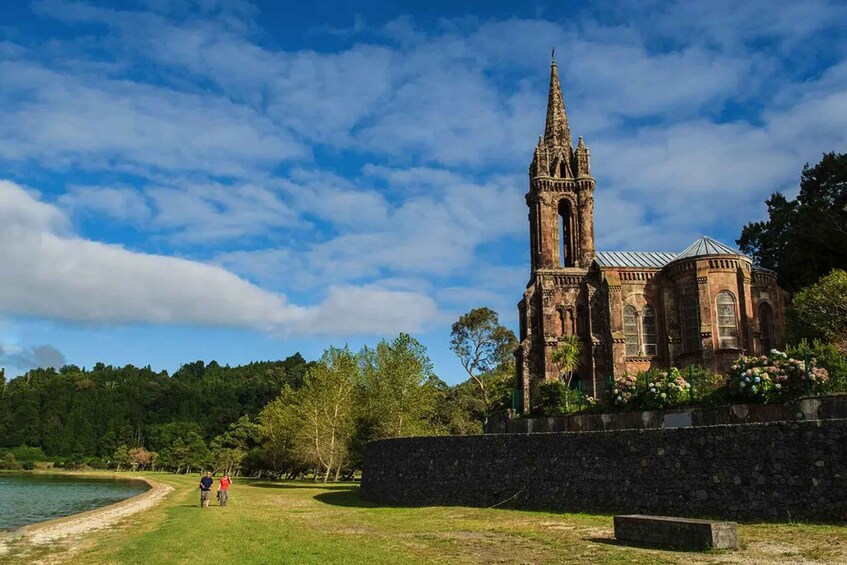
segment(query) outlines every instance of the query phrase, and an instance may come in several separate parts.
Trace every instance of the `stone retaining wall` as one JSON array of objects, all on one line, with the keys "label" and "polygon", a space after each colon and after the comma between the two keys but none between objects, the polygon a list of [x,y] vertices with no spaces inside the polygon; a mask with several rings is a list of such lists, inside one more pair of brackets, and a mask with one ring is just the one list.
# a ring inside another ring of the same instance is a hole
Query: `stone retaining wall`
[{"label": "stone retaining wall", "polygon": [[844,521],[847,517],[847,420],[832,420],[664,429],[407,438],[375,441],[366,446],[361,492],[364,500],[391,505],[438,505],[498,506],[578,512],[637,513],[743,520],[797,520]]}]

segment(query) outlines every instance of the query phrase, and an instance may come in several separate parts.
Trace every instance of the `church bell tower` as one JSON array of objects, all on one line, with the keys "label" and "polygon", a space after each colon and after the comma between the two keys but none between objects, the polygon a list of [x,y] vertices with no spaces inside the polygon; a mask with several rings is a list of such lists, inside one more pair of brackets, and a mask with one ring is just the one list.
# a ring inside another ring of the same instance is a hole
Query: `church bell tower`
[{"label": "church bell tower", "polygon": [[520,322],[520,345],[515,354],[519,385],[522,389],[523,411],[530,411],[530,393],[533,383],[561,379],[561,371],[552,360],[554,351],[565,341],[576,337],[581,343],[580,363],[575,377],[586,394],[595,394],[597,388],[591,325],[591,305],[597,290],[589,284],[588,274],[595,255],[593,214],[595,181],[591,174],[589,151],[581,136],[575,148],[572,140],[555,58],[551,66],[547,113],[544,134],[538,141],[529,170],[529,190],[525,197],[529,210],[531,269],[530,279],[519,306]]},{"label": "church bell tower", "polygon": [[533,273],[538,269],[577,268],[587,269],[594,257],[593,194],[596,180],[591,176],[589,151],[581,136],[574,150],[555,59],[552,63],[545,132],[539,139],[529,171],[530,189],[526,199],[529,209],[531,252],[531,266]]}]

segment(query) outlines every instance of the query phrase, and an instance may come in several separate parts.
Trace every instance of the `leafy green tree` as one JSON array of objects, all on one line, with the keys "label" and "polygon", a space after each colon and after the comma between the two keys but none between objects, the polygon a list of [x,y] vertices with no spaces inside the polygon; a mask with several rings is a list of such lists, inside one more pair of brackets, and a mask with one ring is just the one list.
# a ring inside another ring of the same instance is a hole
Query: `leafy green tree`
[{"label": "leafy green tree", "polygon": [[[580,362],[581,348],[581,343],[575,334],[564,339],[553,351],[551,355],[551,360],[556,366],[558,370],[566,391],[570,390],[573,374]],[[569,410],[569,395],[565,393],[564,397],[565,411]]]},{"label": "leafy green tree", "polygon": [[463,315],[453,324],[451,335],[451,349],[459,358],[470,379],[474,381],[480,390],[485,407],[485,422],[496,400],[492,393],[490,383],[491,377],[507,366],[512,372],[514,364],[513,354],[517,346],[517,338],[512,331],[500,325],[497,313],[486,307],[474,309]]},{"label": "leafy green tree", "polygon": [[122,467],[126,468],[131,464],[128,447],[125,445],[120,445],[115,451],[112,457],[112,461],[116,468],[116,471],[120,471]]},{"label": "leafy green tree", "polygon": [[766,202],[768,209],[768,220],[746,224],[737,242],[742,251],[752,256],[758,265],[777,271],[782,286],[790,291],[794,291],[815,281],[832,270],[847,268],[847,154],[827,153],[814,168],[806,164],[802,172],[799,194],[793,201],[776,192]]},{"label": "leafy green tree", "polygon": [[169,468],[173,469],[177,474],[183,471],[187,474],[191,474],[193,470],[202,470],[208,468],[211,463],[211,456],[208,447],[203,439],[199,434],[194,433],[190,433],[184,437],[177,438],[172,446],[164,450],[163,454],[165,459],[169,462]]},{"label": "leafy green tree", "polygon": [[301,427],[300,413],[298,407],[299,398],[296,391],[286,386],[278,397],[272,401],[263,409],[258,418],[261,441],[261,450],[250,455],[252,451],[245,456],[251,460],[251,464],[254,468],[261,466],[272,471],[276,477],[287,473],[292,477],[300,471],[300,463],[296,460],[295,446]]},{"label": "leafy green tree", "polygon": [[360,377],[357,357],[347,349],[329,348],[321,358],[321,362],[311,368],[304,385],[298,392],[297,408],[300,416],[301,428],[296,438],[295,449],[301,459],[316,469],[316,479],[319,471],[326,483],[334,471],[336,479],[346,462],[350,441],[353,433],[354,401],[355,386]]},{"label": "leafy green tree", "polygon": [[228,427],[227,431],[213,439],[210,446],[213,460],[216,471],[222,469],[232,475],[237,475],[242,462],[248,451],[256,446],[260,435],[259,426],[247,416],[243,416]]},{"label": "leafy green tree", "polygon": [[446,434],[455,435],[482,434],[486,408],[478,387],[471,379],[450,388],[443,381],[440,386],[436,387],[439,395],[433,420],[435,428]]},{"label": "leafy green tree", "polygon": [[437,398],[432,364],[423,345],[408,334],[402,333],[391,342],[383,340],[374,349],[364,348],[360,355],[363,367],[359,397],[367,417],[371,418],[374,438],[397,437],[420,435],[429,432]]},{"label": "leafy green tree", "polygon": [[802,339],[813,340],[818,339],[830,342],[843,353],[847,353],[847,272],[840,270],[834,270],[814,284],[803,289],[796,294],[788,311],[789,331],[793,342],[797,342]]}]

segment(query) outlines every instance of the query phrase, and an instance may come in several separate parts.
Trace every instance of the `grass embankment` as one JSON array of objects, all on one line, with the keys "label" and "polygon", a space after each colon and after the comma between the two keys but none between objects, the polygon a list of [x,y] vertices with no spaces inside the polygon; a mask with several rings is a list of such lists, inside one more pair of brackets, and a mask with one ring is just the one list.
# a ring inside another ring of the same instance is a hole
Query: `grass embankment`
[{"label": "grass embankment", "polygon": [[847,563],[847,528],[811,525],[742,525],[739,529],[743,547],[741,551],[698,554],[627,547],[614,544],[611,517],[462,507],[400,508],[377,508],[359,500],[357,486],[346,484],[324,486],[307,482],[280,482],[240,481],[234,484],[230,506],[199,509],[195,487],[199,478],[152,473],[149,477],[175,487],[165,500],[154,508],[126,519],[110,529],[93,532],[45,547],[18,543],[0,561],[86,564],[91,563],[217,563],[369,563],[621,563]]}]

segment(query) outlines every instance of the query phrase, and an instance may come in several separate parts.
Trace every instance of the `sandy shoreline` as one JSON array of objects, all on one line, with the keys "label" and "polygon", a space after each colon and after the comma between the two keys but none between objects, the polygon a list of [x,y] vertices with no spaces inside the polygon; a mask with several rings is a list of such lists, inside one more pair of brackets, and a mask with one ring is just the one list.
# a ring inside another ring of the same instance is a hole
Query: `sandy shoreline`
[{"label": "sandy shoreline", "polygon": [[[10,542],[36,544],[41,544],[55,542],[66,538],[109,527],[122,519],[152,507],[159,502],[173,490],[171,486],[143,477],[110,476],[112,478],[144,481],[150,488],[143,493],[110,505],[64,517],[28,525],[8,533],[4,537],[0,537],[0,555],[6,552]],[[88,474],[68,473],[76,475],[93,476]],[[99,478],[106,478],[101,474]]]}]

